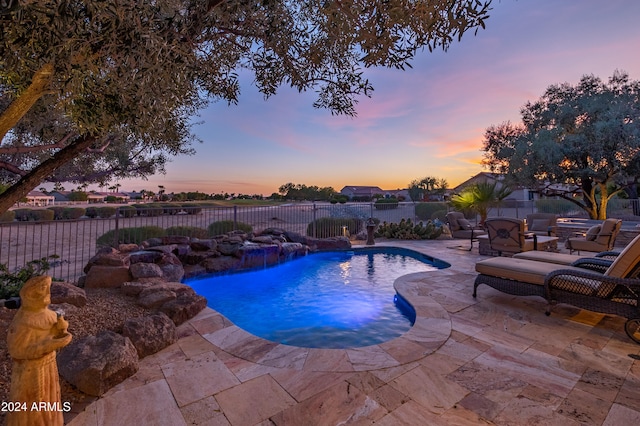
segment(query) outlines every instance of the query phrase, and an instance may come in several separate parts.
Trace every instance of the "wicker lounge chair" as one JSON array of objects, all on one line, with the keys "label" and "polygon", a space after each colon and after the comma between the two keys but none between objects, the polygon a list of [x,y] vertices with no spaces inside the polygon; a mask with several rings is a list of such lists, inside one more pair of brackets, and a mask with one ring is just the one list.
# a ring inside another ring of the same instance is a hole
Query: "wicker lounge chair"
[{"label": "wicker lounge chair", "polygon": [[533,213],[526,216],[526,224],[528,232],[532,232],[538,235],[543,236],[556,236],[557,220],[557,215],[550,213]]},{"label": "wicker lounge chair", "polygon": [[470,245],[469,252],[473,247],[473,242],[477,240],[477,237],[487,233],[483,230],[475,227],[465,218],[463,213],[455,211],[451,211],[446,214],[445,221],[451,232],[453,238],[470,240]]},{"label": "wicker lounge chair", "polygon": [[628,319],[625,329],[630,338],[640,343],[640,268],[640,234],[621,252],[604,272],[598,272],[587,268],[596,269],[590,264],[599,263],[603,259],[585,258],[568,266],[534,260],[518,258],[492,258],[476,262],[476,271],[479,272],[474,284],[473,297],[477,296],[477,289],[480,284],[485,284],[508,294],[543,297],[548,301],[547,316],[551,311],[551,306],[557,303],[565,303],[581,308],[597,312],[620,315]]},{"label": "wicker lounge chair", "polygon": [[523,220],[514,218],[497,217],[495,218],[488,218],[485,222],[485,228],[488,235],[490,248],[501,256],[503,252],[512,254],[532,250],[537,250],[537,235],[534,233],[525,233],[525,224]]},{"label": "wicker lounge chair", "polygon": [[612,250],[617,236],[621,228],[622,221],[618,219],[606,219],[599,225],[593,226],[586,232],[584,236],[568,238],[565,243],[566,248],[570,249],[570,253],[584,251],[599,252]]}]

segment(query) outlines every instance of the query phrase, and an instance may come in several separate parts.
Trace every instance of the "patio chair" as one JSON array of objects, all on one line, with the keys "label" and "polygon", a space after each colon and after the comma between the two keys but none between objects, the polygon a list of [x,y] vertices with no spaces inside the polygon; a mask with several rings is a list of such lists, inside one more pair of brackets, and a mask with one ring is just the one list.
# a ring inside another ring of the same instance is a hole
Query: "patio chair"
[{"label": "patio chair", "polygon": [[448,226],[451,232],[452,238],[465,239],[470,240],[470,245],[469,252],[473,247],[473,242],[476,241],[478,236],[485,235],[485,231],[479,228],[475,227],[465,218],[463,213],[455,211],[449,211],[445,217],[445,222]]},{"label": "patio chair", "polygon": [[570,253],[584,251],[599,252],[612,250],[617,236],[621,229],[622,221],[618,219],[606,219],[600,225],[596,225],[590,228],[583,236],[577,237],[571,237],[566,240],[565,247],[569,249]]},{"label": "patio chair", "polygon": [[552,213],[533,213],[526,216],[526,226],[528,232],[532,232],[538,235],[543,236],[556,236],[557,220],[557,215]]},{"label": "patio chair", "polygon": [[488,218],[485,222],[485,226],[488,236],[491,250],[498,252],[499,257],[504,252],[512,254],[532,250],[537,250],[537,235],[533,233],[529,234],[525,233],[525,225],[524,221],[520,219],[500,217]]},{"label": "patio chair", "polygon": [[603,273],[588,269],[588,264],[594,260],[586,257],[570,266],[515,257],[511,258],[493,258],[476,262],[475,269],[479,273],[474,284],[473,297],[477,297],[477,288],[481,283],[509,294],[527,296],[539,296],[545,298],[548,303],[546,314],[551,314],[551,307],[557,303],[566,303],[580,308],[603,313],[620,315],[628,319],[625,325],[625,331],[635,342],[640,343],[640,262],[640,235],[635,237],[607,268]]}]

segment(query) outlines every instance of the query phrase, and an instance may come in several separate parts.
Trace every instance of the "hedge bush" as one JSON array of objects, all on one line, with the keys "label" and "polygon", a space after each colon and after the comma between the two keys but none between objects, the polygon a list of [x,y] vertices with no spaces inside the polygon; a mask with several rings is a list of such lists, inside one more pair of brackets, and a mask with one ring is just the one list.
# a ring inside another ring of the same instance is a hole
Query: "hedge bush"
[{"label": "hedge bush", "polygon": [[254,232],[251,225],[241,222],[236,222],[236,225],[234,229],[234,221],[230,220],[226,220],[222,221],[217,221],[210,224],[207,229],[209,236],[215,236],[225,234],[234,230],[239,230],[248,233]]},{"label": "hedge bush", "polygon": [[50,221],[54,220],[54,212],[50,210],[44,209],[33,209],[35,210],[31,210],[30,214],[33,219],[31,220],[40,221]]},{"label": "hedge bush", "polygon": [[64,219],[64,213],[65,207],[57,206],[54,206],[46,208],[54,212],[54,220],[60,220]]},{"label": "hedge bush", "polygon": [[85,208],[77,207],[72,207],[70,208],[64,208],[63,212],[62,213],[63,219],[67,219],[74,220],[78,219],[85,215],[86,211],[86,209]]},{"label": "hedge bush", "polygon": [[85,210],[85,215],[89,218],[96,218],[98,215],[97,208],[95,207],[87,207]]},{"label": "hedge bush", "polygon": [[137,213],[137,209],[135,207],[127,205],[128,206],[122,206],[118,208],[118,210],[119,214],[123,217],[128,218],[134,217]]},{"label": "hedge bush", "polygon": [[[344,226],[350,234],[356,235],[362,228],[362,221],[357,218],[336,218],[324,217],[326,218],[321,218],[309,223],[306,230],[306,235],[318,238],[327,238],[340,236],[344,236]],[[314,233],[314,226],[315,228],[315,236]]]},{"label": "hedge bush", "polygon": [[578,206],[570,201],[562,199],[539,199],[534,202],[538,212],[545,213],[551,213],[559,215],[567,214],[574,211],[580,210]]},{"label": "hedge bush", "polygon": [[374,204],[375,208],[378,210],[384,210],[393,209],[397,208],[399,204],[397,199],[393,198],[379,198]]},{"label": "hedge bush", "polygon": [[122,228],[118,230],[117,236],[118,240],[116,244],[114,244],[115,234],[116,236],[116,230],[111,230],[100,236],[96,241],[97,247],[108,246],[117,246],[117,244],[139,244],[144,241],[151,238],[157,238],[165,236],[166,234],[165,230],[156,226],[141,226],[143,227]]},{"label": "hedge bush", "polygon": [[189,226],[174,226],[166,229],[166,235],[169,236],[187,236],[187,237],[203,239],[210,237],[207,229],[197,227]]},{"label": "hedge bush", "polygon": [[116,208],[111,206],[104,206],[102,207],[98,207],[97,209],[97,213],[100,218],[110,218],[116,214]]},{"label": "hedge bush", "polygon": [[[447,203],[441,202],[422,202],[415,205],[415,214],[418,219],[423,220],[435,219],[434,214],[437,214],[438,219],[442,220],[446,214],[447,210]],[[444,210],[444,214],[440,218],[440,212]]]},{"label": "hedge bush", "polygon": [[15,216],[15,211],[11,210],[9,210],[1,214],[0,215],[0,222],[12,222],[15,220],[16,214]]},{"label": "hedge bush", "polygon": [[25,221],[34,220],[32,219],[31,218],[31,209],[24,208],[20,208],[14,210],[15,219],[19,221]]}]

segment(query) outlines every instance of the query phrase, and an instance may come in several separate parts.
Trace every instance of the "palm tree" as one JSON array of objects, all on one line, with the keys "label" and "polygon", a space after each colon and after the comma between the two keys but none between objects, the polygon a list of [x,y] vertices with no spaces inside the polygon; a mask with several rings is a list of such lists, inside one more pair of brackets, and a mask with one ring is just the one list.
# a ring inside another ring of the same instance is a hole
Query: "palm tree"
[{"label": "palm tree", "polygon": [[457,209],[463,211],[475,211],[480,217],[480,226],[483,226],[488,214],[489,209],[493,207],[499,206],[504,199],[513,192],[511,188],[505,185],[498,188],[496,183],[480,182],[467,187],[459,194],[454,195],[451,200],[452,205]]}]

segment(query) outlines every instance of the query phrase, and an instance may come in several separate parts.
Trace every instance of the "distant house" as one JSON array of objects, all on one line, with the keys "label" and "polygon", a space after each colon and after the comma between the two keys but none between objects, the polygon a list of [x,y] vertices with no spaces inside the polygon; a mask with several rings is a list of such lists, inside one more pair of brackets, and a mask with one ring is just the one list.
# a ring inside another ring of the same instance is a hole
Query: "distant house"
[{"label": "distant house", "polygon": [[71,192],[73,191],[53,191],[49,193],[49,194],[54,197],[55,201],[59,203],[66,203],[70,201],[68,197]]},{"label": "distant house", "polygon": [[117,192],[92,192],[88,194],[88,203],[102,203],[106,202],[108,197],[114,197],[119,202],[128,202],[131,198],[129,194]]},{"label": "distant house", "polygon": [[376,186],[346,186],[339,192],[342,194],[347,196],[351,199],[358,198],[370,198],[377,194],[384,194],[384,191],[380,187]]},{"label": "distant house", "polygon": [[[472,177],[454,188],[450,191],[454,194],[460,193],[464,187],[474,184],[481,183],[496,183],[497,189],[501,188],[504,183],[505,175],[496,173],[481,172]],[[520,201],[531,201],[540,199],[540,190],[535,189],[524,186],[515,186],[517,187],[512,187],[513,191],[505,200]],[[571,192],[576,190],[576,187],[562,184],[554,184],[552,185],[547,185],[545,189],[542,190],[543,195],[553,195],[554,192]]]},{"label": "distant house", "polygon": [[40,191],[30,191],[26,197],[28,205],[37,206],[47,206],[54,205],[55,201],[55,197],[44,193]]}]

